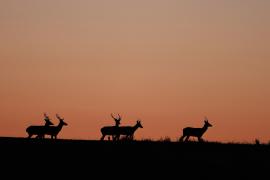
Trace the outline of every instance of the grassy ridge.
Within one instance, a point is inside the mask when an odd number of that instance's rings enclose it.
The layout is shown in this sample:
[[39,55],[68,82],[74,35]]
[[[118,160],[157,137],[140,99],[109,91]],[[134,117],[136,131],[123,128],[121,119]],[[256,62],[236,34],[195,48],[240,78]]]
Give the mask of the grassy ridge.
[[178,177],[203,178],[214,179],[238,177],[241,178],[251,178],[249,177],[259,178],[268,173],[270,158],[270,145],[210,143],[198,143],[194,142],[188,143],[168,142],[146,141],[137,141],[129,142],[125,141],[115,142],[109,141],[79,140],[54,140],[46,139],[42,140],[34,139],[1,137],[0,139],[1,155],[5,154],[6,159],[2,162],[13,165],[15,164],[19,168],[23,167],[27,169],[28,165],[37,172],[43,173],[46,169],[50,170],[65,169],[64,175],[76,175],[82,177],[92,175],[96,173],[100,176],[109,176],[118,178],[119,174],[127,173],[139,178],[143,174],[147,176],[173,178],[174,176]]

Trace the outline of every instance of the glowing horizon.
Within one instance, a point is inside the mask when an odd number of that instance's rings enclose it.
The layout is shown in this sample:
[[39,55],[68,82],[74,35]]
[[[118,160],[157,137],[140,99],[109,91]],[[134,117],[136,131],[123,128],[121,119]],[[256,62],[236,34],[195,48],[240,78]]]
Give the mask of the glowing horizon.
[[270,112],[268,108],[270,104],[270,50],[270,21],[270,2],[265,0],[253,1],[249,0],[195,1],[163,0],[129,1],[123,0],[109,1],[103,0],[83,1],[62,0],[54,1],[14,0],[0,2],[0,85],[0,136],[13,136],[26,137],[26,126],[43,124],[43,113],[46,112],[57,125],[56,112],[64,117],[69,125],[60,132],[59,138],[76,139],[100,139],[100,127],[115,124],[109,115],[118,113],[123,116],[122,125],[134,125],[137,119],[141,119],[143,127],[134,134],[136,139],[148,138],[155,139],[169,136],[173,141],[180,137],[185,126],[202,127],[205,115],[213,125],[202,138],[211,141],[220,141],[253,142],[256,138],[268,143],[270,139]]

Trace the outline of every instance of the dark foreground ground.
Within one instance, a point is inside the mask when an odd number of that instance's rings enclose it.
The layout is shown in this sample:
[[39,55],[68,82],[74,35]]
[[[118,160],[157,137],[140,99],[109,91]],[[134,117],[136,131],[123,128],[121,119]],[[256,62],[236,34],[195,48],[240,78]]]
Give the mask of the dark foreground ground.
[[104,141],[56,140],[45,139],[45,140],[18,138],[12,138],[2,137],[0,139],[1,171],[3,178],[6,173],[11,180],[19,175],[23,179],[49,179],[71,179],[109,179],[187,179],[270,179],[270,145],[265,145],[206,143],[193,143],[161,142],[138,141],[128,142],[123,141],[119,142]]

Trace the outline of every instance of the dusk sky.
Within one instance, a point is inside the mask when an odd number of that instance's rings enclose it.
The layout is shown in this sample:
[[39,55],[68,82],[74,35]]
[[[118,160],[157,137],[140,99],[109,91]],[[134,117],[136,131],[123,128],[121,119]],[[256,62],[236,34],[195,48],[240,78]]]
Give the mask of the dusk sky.
[[54,123],[59,123],[54,114],[59,113],[68,124],[59,134],[59,138],[74,139],[100,139],[101,135],[100,130],[101,126],[115,125],[110,113],[122,115],[122,125],[134,125],[139,118],[144,128],[135,132],[135,139],[157,139],[168,136],[174,141],[182,135],[182,129],[187,126],[202,127],[205,115],[213,126],[206,133],[203,138],[210,141],[235,142],[252,142],[256,139],[266,142],[270,142],[270,0],[264,0],[124,0],[4,0],[0,1],[0,136],[27,137],[26,128],[30,125],[43,125],[43,112],[48,113]]

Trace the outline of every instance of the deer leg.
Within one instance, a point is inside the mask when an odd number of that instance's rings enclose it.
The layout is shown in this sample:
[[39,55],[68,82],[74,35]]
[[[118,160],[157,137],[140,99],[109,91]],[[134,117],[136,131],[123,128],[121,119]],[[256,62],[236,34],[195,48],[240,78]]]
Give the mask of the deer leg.
[[120,137],[120,135],[115,135],[115,140],[118,141],[119,141]]
[[38,139],[42,139],[42,135],[40,134],[39,134],[35,137]]
[[104,139],[106,135],[102,135],[101,139],[99,140],[104,140]]
[[40,139],[44,139],[45,134],[44,136],[44,134],[40,134],[38,135]]
[[198,137],[198,141],[200,142],[204,142],[204,140],[200,137]]
[[126,135],[123,139],[123,140],[127,140],[125,141],[129,140],[130,136],[128,135]]
[[183,142],[183,141],[185,137],[184,134],[181,138],[180,136],[179,142]]
[[28,138],[31,138],[32,136],[32,134],[30,134],[29,133]]
[[124,138],[124,140],[128,141],[130,138],[129,134],[128,136],[127,134]]
[[117,134],[116,136],[115,134],[113,141],[118,141],[120,137],[121,136]]
[[190,136],[187,136],[185,140],[185,141],[189,141],[188,140]]

